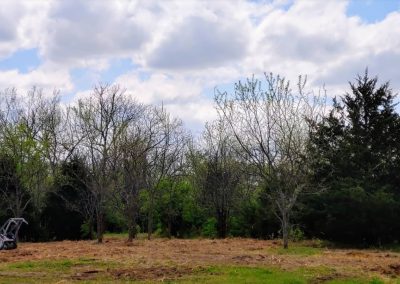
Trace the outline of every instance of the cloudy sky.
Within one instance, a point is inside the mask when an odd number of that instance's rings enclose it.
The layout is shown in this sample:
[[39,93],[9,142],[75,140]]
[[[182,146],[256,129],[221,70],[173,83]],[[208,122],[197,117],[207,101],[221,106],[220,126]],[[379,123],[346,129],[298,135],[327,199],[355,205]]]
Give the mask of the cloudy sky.
[[265,72],[274,72],[293,79],[300,74],[308,75],[310,88],[317,88],[325,84],[329,96],[339,95],[346,90],[346,83],[368,66],[371,74],[378,74],[382,80],[390,80],[395,91],[400,90],[400,0],[301,0],[297,1],[285,0],[203,0],[130,1],[84,0],[0,0],[0,89],[16,86],[21,93],[35,85],[48,90],[59,89],[64,103],[72,102],[89,91],[98,82],[119,84],[138,100],[145,103],[163,104],[175,115],[181,117],[189,128],[200,129],[204,121],[214,117],[213,102],[214,88],[230,91],[234,82],[254,74],[259,77]]

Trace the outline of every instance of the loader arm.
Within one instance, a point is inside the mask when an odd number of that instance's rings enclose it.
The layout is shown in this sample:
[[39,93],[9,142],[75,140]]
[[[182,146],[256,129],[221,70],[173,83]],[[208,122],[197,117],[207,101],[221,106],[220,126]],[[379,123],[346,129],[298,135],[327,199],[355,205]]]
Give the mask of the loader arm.
[[17,243],[18,233],[20,228],[23,223],[28,224],[28,222],[23,218],[11,218],[6,221],[6,222],[0,229],[0,250],[3,249],[14,249],[17,247]]

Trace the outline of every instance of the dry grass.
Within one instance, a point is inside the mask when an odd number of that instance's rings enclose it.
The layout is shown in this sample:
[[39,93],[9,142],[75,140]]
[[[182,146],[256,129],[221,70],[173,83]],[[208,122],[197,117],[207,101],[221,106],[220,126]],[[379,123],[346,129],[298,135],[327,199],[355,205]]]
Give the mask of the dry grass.
[[[102,273],[111,279],[157,280],[174,279],[203,270],[212,266],[233,266],[270,267],[286,271],[292,271],[298,269],[317,269],[323,267],[330,269],[330,274],[321,278],[327,277],[334,278],[365,277],[369,279],[376,277],[390,281],[400,276],[400,254],[391,252],[374,250],[354,250],[319,248],[312,248],[312,244],[308,243],[296,244],[294,248],[286,252],[280,249],[280,243],[276,241],[268,241],[248,239],[234,239],[218,240],[202,239],[188,240],[172,239],[137,240],[131,243],[126,243],[122,238],[109,238],[102,244],[98,244],[92,241],[70,241],[43,243],[22,243],[17,250],[9,251],[0,251],[0,277],[11,277],[14,271],[6,268],[16,267],[20,264],[33,263],[48,263],[67,260],[74,261],[70,264],[64,263],[65,267],[74,268],[62,276],[72,280],[91,279]],[[26,272],[39,277],[42,272],[39,266],[36,270]]]

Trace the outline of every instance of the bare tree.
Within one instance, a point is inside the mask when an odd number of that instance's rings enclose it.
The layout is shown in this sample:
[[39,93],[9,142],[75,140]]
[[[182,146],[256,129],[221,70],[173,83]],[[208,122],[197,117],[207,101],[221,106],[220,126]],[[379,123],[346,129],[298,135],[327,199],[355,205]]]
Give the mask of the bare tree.
[[167,218],[167,235],[170,239],[172,235],[172,225],[176,212],[174,212],[173,204],[175,201],[173,200],[179,184],[186,175],[186,171],[185,167],[187,166],[186,156],[188,144],[191,138],[190,134],[185,129],[181,121],[177,119],[171,119],[168,114],[166,117],[165,135],[167,136],[166,140],[169,144],[164,163],[166,167],[164,178],[166,186],[163,191],[168,198],[165,200],[167,204],[166,211],[165,213]]
[[230,214],[239,196],[239,192],[242,173],[242,167],[237,154],[233,147],[233,141],[227,131],[227,126],[223,120],[218,120],[211,124],[206,124],[206,128],[203,134],[201,147],[196,155],[192,155],[192,162],[196,186],[200,189],[200,199],[206,207],[212,211],[217,221],[217,232],[219,238],[225,238],[228,233],[228,223]]
[[92,194],[96,214],[97,230],[97,240],[100,244],[103,240],[105,209],[115,182],[115,167],[116,163],[115,158],[118,157],[115,153],[119,139],[135,116],[136,112],[132,110],[133,105],[124,92],[117,86],[101,85],[94,88],[93,92],[89,98],[84,100],[80,100],[77,106],[73,107],[77,128],[78,141],[81,141],[78,145],[76,150],[81,157],[85,157],[89,170],[88,187]]
[[155,206],[155,202],[157,197],[157,190],[161,182],[165,179],[173,179],[180,175],[183,164],[185,148],[187,144],[188,135],[184,128],[181,120],[171,117],[162,106],[161,108],[154,108],[154,112],[160,123],[157,142],[157,146],[152,148],[148,155],[148,159],[146,179],[146,187],[148,191],[148,239],[150,239],[153,231],[153,222]]
[[292,91],[289,81],[272,74],[265,74],[265,81],[262,82],[254,78],[235,84],[235,90],[233,94],[217,92],[216,97],[217,110],[220,116],[226,123],[236,140],[238,146],[237,150],[247,162],[255,166],[261,181],[267,189],[267,194],[275,206],[277,215],[280,221],[284,248],[287,248],[291,225],[290,220],[291,214],[300,193],[306,190],[308,186],[309,162],[307,158],[307,148],[309,128],[307,120],[318,120],[324,104],[324,99],[311,93],[304,93],[306,80],[300,76],[296,92]]
[[145,178],[147,163],[146,155],[148,150],[147,146],[139,140],[128,140],[122,147],[122,149],[125,153],[120,160],[120,167],[117,180],[117,185],[115,189],[114,199],[117,211],[120,211],[125,219],[128,230],[128,241],[131,242],[136,237],[137,231],[137,220],[139,213],[140,206],[139,197],[140,192],[145,189]]
[[115,187],[114,202],[116,210],[120,211],[126,221],[128,229],[128,241],[130,242],[136,237],[137,231],[136,229],[140,206],[139,201],[139,193],[146,188],[146,181],[148,166],[148,158],[149,152],[161,142],[159,135],[159,121],[158,117],[154,116],[152,108],[144,106],[138,106],[138,118],[131,122],[119,141],[118,156],[117,174],[116,178],[117,182]]

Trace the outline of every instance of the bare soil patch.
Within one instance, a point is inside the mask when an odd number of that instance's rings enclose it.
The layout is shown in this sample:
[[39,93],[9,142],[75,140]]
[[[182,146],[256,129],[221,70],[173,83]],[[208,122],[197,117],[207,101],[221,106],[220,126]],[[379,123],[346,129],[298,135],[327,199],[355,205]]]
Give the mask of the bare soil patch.
[[176,279],[186,275],[193,274],[193,269],[188,267],[184,268],[172,267],[150,267],[148,268],[126,269],[119,269],[111,271],[111,275],[112,275],[114,279],[123,279],[146,280],[156,280],[163,281]]

